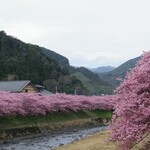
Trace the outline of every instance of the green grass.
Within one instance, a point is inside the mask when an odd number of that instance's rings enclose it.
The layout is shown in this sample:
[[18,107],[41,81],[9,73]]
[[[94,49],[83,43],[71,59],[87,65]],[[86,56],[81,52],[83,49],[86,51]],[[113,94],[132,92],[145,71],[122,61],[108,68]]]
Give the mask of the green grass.
[[0,130],[11,128],[21,127],[32,126],[33,126],[44,123],[54,123],[59,122],[70,121],[78,119],[85,119],[89,118],[93,119],[98,118],[111,118],[112,116],[112,111],[106,110],[93,110],[89,111],[85,111],[71,112],[73,111],[65,112],[57,112],[48,114],[44,116],[39,115],[37,116],[12,116],[0,117]]

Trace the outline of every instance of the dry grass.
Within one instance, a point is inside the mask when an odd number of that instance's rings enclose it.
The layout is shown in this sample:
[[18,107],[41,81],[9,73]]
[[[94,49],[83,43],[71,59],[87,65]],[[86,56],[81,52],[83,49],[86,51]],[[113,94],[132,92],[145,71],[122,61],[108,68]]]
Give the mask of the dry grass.
[[[108,131],[105,131],[98,133],[95,134],[87,137],[79,141],[74,142],[71,144],[66,145],[56,149],[57,150],[117,150],[118,148],[119,143],[114,143],[108,142],[109,134],[110,131],[106,130]],[[129,150],[150,150],[150,135],[147,136],[140,142],[134,146],[135,147]]]
[[100,123],[98,123],[98,122],[91,119],[87,119],[89,118],[85,119],[78,119],[69,121],[59,122],[45,123],[45,124],[43,123],[38,125],[39,129],[44,132],[50,131],[49,132],[53,131],[57,131],[58,130],[71,128],[76,127],[85,127],[91,125],[100,125]]
[[150,150],[150,134],[146,134],[145,138],[141,141],[136,144],[132,149],[133,150]]
[[61,147],[56,150],[116,150],[117,148],[117,143],[112,143],[107,141],[108,137],[108,132],[110,131],[105,131],[103,132],[97,133],[91,136],[89,136],[86,138],[79,141],[74,142],[74,143],[64,146]]

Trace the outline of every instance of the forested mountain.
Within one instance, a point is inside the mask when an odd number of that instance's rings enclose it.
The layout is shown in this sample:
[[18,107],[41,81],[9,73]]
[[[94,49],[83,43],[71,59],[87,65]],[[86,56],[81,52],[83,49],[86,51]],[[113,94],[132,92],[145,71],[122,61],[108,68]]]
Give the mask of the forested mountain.
[[[42,51],[43,49],[37,45],[27,44],[11,36],[8,36],[4,31],[0,31],[0,80],[30,80],[34,83],[38,84],[42,84],[46,86],[47,88],[53,92],[55,92],[57,85],[57,90],[60,92],[72,93],[73,94],[76,87],[80,88],[80,93],[78,94],[86,94],[87,90],[83,87],[82,82],[76,78],[71,76],[70,75],[68,70],[60,66],[58,62],[51,57],[47,57],[47,55]],[[66,63],[68,63],[67,60]],[[54,52],[53,55],[54,57]]]
[[102,80],[106,81],[111,84],[114,88],[118,86],[120,84],[120,80],[117,79],[124,79],[127,73],[130,69],[134,68],[137,62],[139,61],[140,57],[136,57],[136,58],[129,60],[118,67],[110,72],[107,73],[103,73],[99,74],[99,76]]
[[[49,49],[44,49],[44,51],[46,51],[46,55],[49,57],[51,57],[58,61],[61,67],[63,67],[64,70],[68,71],[72,78],[76,78],[76,79],[80,80],[85,89],[87,89],[86,95],[96,95],[107,94],[111,94],[112,92],[112,88],[106,81],[102,81],[99,77],[98,75],[83,67],[78,67],[80,68],[74,67],[69,65],[69,61],[67,61],[68,59],[63,56],[62,57],[59,53],[57,57],[57,55],[57,53],[54,52],[56,54],[56,55],[51,55],[52,51],[47,50]],[[77,93],[80,93],[81,88],[80,90],[77,86],[76,91],[77,89]],[[45,54],[45,52],[43,53]]]
[[52,58],[58,62],[60,66],[65,67],[69,66],[70,64],[69,65],[69,60],[65,57],[51,50],[41,47],[43,54],[45,54],[47,56]]
[[78,67],[80,68],[74,68],[74,71],[72,72],[72,76],[74,76],[78,78],[88,90],[90,95],[95,95],[108,94],[112,94],[113,92],[112,87],[108,82],[103,80],[96,74],[92,72],[86,68],[82,67]]
[[109,72],[115,69],[115,67],[109,66],[101,66],[103,67],[92,68],[88,68],[89,70],[95,73],[100,73]]
[[45,48],[36,45],[30,44],[25,43],[11,36],[8,36],[4,31],[0,31],[0,80],[30,80],[34,83],[43,85],[50,91],[55,93],[56,91],[61,92],[70,93],[68,94],[73,94],[77,91],[77,94],[95,95],[108,94],[112,94],[115,88],[119,83],[115,78],[124,78],[126,73],[130,69],[128,68],[133,68],[140,57],[130,60],[120,66],[112,71],[105,73],[98,74],[94,73],[87,69],[83,67],[76,68],[72,66],[71,67],[67,58],[55,52]]

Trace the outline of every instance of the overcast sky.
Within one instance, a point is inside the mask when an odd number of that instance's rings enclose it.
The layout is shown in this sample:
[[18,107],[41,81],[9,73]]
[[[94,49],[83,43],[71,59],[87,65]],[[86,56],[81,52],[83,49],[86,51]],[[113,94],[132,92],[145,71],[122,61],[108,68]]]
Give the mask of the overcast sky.
[[39,45],[45,47],[63,55],[69,59],[71,65],[77,66],[94,67],[107,65],[118,66],[129,59],[139,56],[145,51],[150,49],[150,0],[0,0],[0,30],[4,30],[8,34],[18,38],[25,42]]

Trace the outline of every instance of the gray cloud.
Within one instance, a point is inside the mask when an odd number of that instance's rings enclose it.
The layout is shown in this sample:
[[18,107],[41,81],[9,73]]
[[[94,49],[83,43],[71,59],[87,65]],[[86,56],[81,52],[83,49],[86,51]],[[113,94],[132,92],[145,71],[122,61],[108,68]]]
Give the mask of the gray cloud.
[[141,55],[143,51],[149,50],[150,45],[149,40],[150,36],[150,32],[149,28],[150,24],[150,11],[149,6],[150,2],[147,0],[128,0],[124,1],[116,0],[50,0],[12,0],[14,1],[6,0],[0,0],[1,5],[0,14],[0,29],[24,41],[41,45],[53,50],[69,58],[71,64],[74,65],[94,67],[104,65],[110,65],[117,66],[129,59]]

